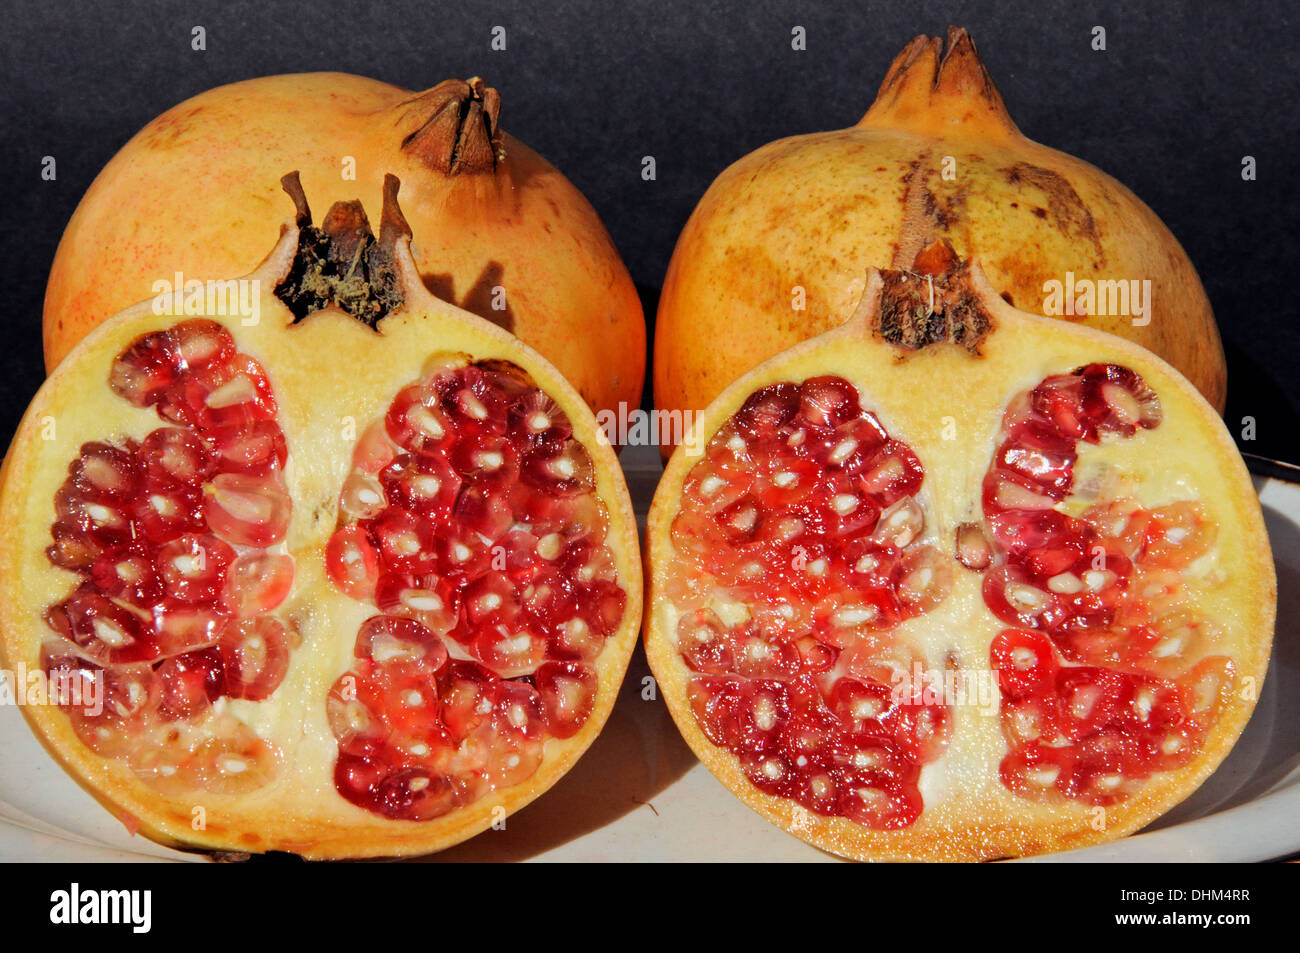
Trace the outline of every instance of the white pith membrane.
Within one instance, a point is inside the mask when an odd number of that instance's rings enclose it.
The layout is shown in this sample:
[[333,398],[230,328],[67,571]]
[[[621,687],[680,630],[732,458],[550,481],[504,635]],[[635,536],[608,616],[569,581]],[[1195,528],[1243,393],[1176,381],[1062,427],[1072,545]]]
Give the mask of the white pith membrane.
[[[132,423],[120,433],[83,444],[56,499],[48,563],[70,580],[47,609],[42,665],[77,680],[102,674],[107,686],[102,712],[89,713],[73,698],[61,706],[81,742],[105,759],[120,762],[158,793],[183,800],[215,795],[249,795],[297,780],[301,742],[284,732],[287,700],[276,691],[302,649],[303,630],[317,633],[332,610],[354,631],[343,672],[304,698],[300,675],[292,696],[318,708],[334,743],[328,769],[354,782],[339,794],[380,818],[426,821],[531,779],[554,744],[578,735],[593,712],[609,635],[626,629],[626,593],[606,538],[609,517],[590,458],[561,407],[517,368],[499,360],[477,367],[463,353],[434,355],[421,375],[357,438],[337,503],[339,531],[312,557],[290,547],[290,487],[316,479],[316,465],[298,476],[277,421],[273,376],[236,348],[221,324],[199,319],[140,336],[114,361],[110,385]],[[226,343],[235,372],[231,384],[192,354],[165,395],[147,371],[122,372],[133,354],[161,353],[210,336]],[[336,569],[355,562],[340,542],[359,530],[381,573],[365,587]],[[191,404],[239,423],[227,429],[192,422]],[[345,611],[305,594],[323,584],[354,607]],[[409,536],[383,536],[382,524],[401,517]],[[165,466],[185,474],[160,484],[144,482]],[[357,790],[358,760],[366,762],[373,784]],[[468,384],[440,396],[436,388],[449,380]],[[442,569],[471,560],[461,577]],[[351,764],[334,769],[341,746]]]
[[[694,719],[710,742],[734,754],[744,779],[757,790],[797,805],[788,823],[799,832],[799,811],[844,819],[873,830],[903,830],[922,821],[933,803],[947,813],[984,770],[1012,797],[1058,812],[1068,805],[1114,807],[1197,756],[1235,685],[1231,641],[1213,619],[1226,586],[1214,525],[1197,496],[1195,474],[1161,467],[1150,436],[1161,420],[1160,401],[1135,374],[1115,365],[1095,365],[1048,376],[1009,399],[982,499],[972,512],[958,499],[931,496],[905,432],[886,432],[849,382],[838,375],[781,381],[762,387],[717,431],[686,474],[671,531],[671,563],[659,565],[664,602],[658,622],[687,668],[685,690]],[[994,682],[990,701],[1001,739],[993,744],[973,718],[974,688],[951,690],[982,670]],[[971,630],[986,632],[979,659],[959,649],[957,606],[966,606]]]

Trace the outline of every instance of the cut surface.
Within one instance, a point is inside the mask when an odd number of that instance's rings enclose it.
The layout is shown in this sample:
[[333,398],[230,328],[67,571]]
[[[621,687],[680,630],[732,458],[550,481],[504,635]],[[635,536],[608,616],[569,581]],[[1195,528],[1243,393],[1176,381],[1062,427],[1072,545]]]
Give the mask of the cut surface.
[[261,315],[170,316],[142,304],[98,328],[52,375],[33,402],[6,459],[0,491],[0,620],[5,660],[102,690],[103,709],[33,703],[22,709],[50,751],[126,824],[164,842],[235,851],[283,850],[320,858],[432,852],[485,829],[547,790],[589,745],[609,714],[638,631],[641,595],[635,523],[616,459],[578,395],[551,367],[509,334],[429,297],[417,283],[404,241],[394,249],[404,304],[371,328],[331,306],[298,320],[270,291],[289,269],[298,245],[290,228],[252,284]]
[[1221,423],[1187,383],[1143,350],[1089,330],[1060,330],[983,296],[993,327],[975,351],[950,342],[906,350],[872,338],[865,318],[770,361],[727,391],[696,425],[702,456],[678,451],[661,482],[649,521],[650,602],[646,650],[676,720],[701,759],[747,804],[813,844],[855,857],[980,859],[1077,846],[1130,832],[1185,797],[1225,755],[1257,699],[1270,644],[1275,589],[1266,539],[1250,482]]

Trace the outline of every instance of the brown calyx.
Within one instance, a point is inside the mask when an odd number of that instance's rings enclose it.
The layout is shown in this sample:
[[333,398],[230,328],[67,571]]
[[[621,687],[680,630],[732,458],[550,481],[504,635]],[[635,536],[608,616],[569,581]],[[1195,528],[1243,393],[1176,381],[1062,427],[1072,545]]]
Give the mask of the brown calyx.
[[299,232],[298,247],[290,271],[273,291],[293,314],[295,323],[324,308],[336,307],[372,327],[403,303],[404,298],[393,252],[398,239],[412,235],[396,199],[400,183],[392,174],[385,177],[380,237],[376,240],[360,201],[335,202],[318,228],[312,224],[311,212],[296,170],[282,177],[282,186],[294,201]]
[[498,162],[505,158],[502,134],[498,124],[501,103],[498,90],[487,86],[480,77],[467,80],[449,79],[399,105],[411,117],[416,127],[403,139],[402,149],[437,171],[450,175],[494,172]]
[[971,284],[968,263],[960,260],[947,240],[939,240],[920,250],[910,270],[880,270],[882,288],[872,331],[893,345],[910,350],[918,350],[937,343],[948,342],[962,347],[975,354],[992,326],[991,318]]

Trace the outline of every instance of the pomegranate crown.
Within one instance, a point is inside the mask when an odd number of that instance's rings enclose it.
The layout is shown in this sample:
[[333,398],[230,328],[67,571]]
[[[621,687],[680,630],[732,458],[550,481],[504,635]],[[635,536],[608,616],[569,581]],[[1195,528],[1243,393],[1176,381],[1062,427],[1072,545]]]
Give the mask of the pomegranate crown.
[[1020,135],[1006,109],[1004,103],[969,34],[963,27],[949,27],[946,52],[942,38],[922,35],[912,40],[893,61],[882,83],[876,99],[858,125],[884,128],[913,127],[939,134],[961,125],[977,125],[984,134]]
[[402,147],[405,152],[419,159],[431,168],[448,175],[491,173],[505,157],[503,135],[498,125],[501,103],[499,92],[486,84],[479,76],[468,80],[450,79],[399,104],[403,123],[415,126],[403,139]]
[[281,185],[294,202],[299,233],[298,245],[290,271],[275,288],[275,294],[294,314],[295,324],[314,312],[332,306],[352,315],[372,328],[405,301],[394,249],[399,239],[411,237],[411,231],[397,201],[401,181],[392,174],[385,175],[379,239],[375,238],[363,207],[358,200],[334,202],[319,227],[312,224],[312,214],[297,170],[282,176]]

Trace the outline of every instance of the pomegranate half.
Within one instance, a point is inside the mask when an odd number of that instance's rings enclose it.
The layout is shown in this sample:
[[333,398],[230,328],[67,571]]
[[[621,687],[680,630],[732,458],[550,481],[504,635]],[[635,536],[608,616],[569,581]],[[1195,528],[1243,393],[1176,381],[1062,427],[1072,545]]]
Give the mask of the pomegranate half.
[[403,208],[415,234],[411,251],[424,283],[432,293],[507,329],[550,359],[595,410],[639,406],[645,367],[645,325],[636,289],[598,215],[579,191],[548,161],[498,127],[501,97],[479,79],[449,80],[419,94],[368,78],[335,72],[263,77],[212,89],[179,104],[151,121],[119,151],[94,180],[67,226],[51,270],[43,314],[46,367],[51,370],[83,335],[114,312],[154,294],[153,282],[177,271],[200,280],[247,274],[277,237],[278,178],[287,168],[299,169],[306,192],[321,207],[362,194],[379,194],[385,173],[397,174],[403,184]]
[[963,257],[977,256],[991,284],[1020,310],[1048,313],[1130,338],[1172,363],[1222,412],[1225,393],[1225,363],[1217,326],[1196,272],[1178,242],[1152,211],[1118,181],[1079,159],[1030,141],[1015,127],[967,32],[953,28],[944,54],[939,38],[917,37],[896,57],[871,108],[854,127],[787,138],[765,145],[724,170],[700,201],[677,242],[660,299],[655,333],[654,388],[656,407],[699,411],[739,375],[774,354],[846,321],[863,294],[865,267],[908,269],[917,252],[939,238],[949,241]]
[[284,177],[299,212],[265,262],[245,280],[187,286],[121,313],[97,328],[60,363],[28,408],[0,475],[0,627],[5,661],[44,679],[46,698],[30,697],[23,711],[43,743],[76,779],[128,825],[165,844],[238,852],[288,851],[312,858],[415,854],[438,850],[483,830],[547,790],[587,748],[608,716],[640,628],[641,576],[635,521],[616,457],[578,393],[537,353],[500,328],[429,295],[417,273],[391,175],[378,242],[359,203],[337,203],[315,227],[298,179]]
[[765,817],[820,848],[862,859],[987,859],[1063,850],[1132,833],[1189,795],[1222,761],[1250,717],[1269,659],[1276,603],[1275,575],[1261,512],[1248,473],[1216,412],[1186,380],[1157,356],[1119,337],[1016,311],[997,294],[977,267],[935,244],[909,270],[871,272],[860,308],[848,323],[759,365],[725,390],[703,413],[663,474],[648,520],[647,656],[677,725],[702,761],[733,793]]

